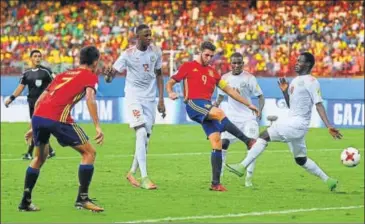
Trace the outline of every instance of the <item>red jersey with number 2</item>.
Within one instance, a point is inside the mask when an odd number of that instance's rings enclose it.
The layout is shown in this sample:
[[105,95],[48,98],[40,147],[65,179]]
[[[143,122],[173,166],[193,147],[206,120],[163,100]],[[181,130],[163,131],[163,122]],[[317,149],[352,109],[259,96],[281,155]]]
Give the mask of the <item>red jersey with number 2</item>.
[[221,78],[221,77],[215,69],[210,66],[204,66],[196,61],[187,62],[182,64],[177,73],[171,77],[173,79],[178,82],[184,79],[184,91],[185,99],[204,99],[210,101],[213,93]]
[[81,68],[78,68],[61,73],[55,77],[55,78],[50,84],[47,89],[48,93],[39,104],[34,113],[34,116],[37,116],[65,123],[74,123],[74,122],[70,115],[70,112],[74,105],[81,100],[84,96],[86,92],[86,88],[89,87],[93,88],[96,92],[98,85],[98,79],[97,75],[90,70]]

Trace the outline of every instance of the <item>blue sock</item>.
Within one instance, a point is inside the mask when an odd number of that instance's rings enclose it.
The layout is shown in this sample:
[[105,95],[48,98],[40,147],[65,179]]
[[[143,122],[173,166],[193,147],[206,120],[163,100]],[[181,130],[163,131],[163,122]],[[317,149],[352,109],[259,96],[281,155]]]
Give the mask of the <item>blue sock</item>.
[[211,154],[212,175],[212,184],[215,185],[219,184],[220,182],[221,171],[222,165],[222,152],[221,150],[213,149],[212,153]]
[[29,203],[27,199],[31,200],[31,194],[34,187],[38,178],[40,171],[39,169],[36,169],[29,166],[26,171],[25,179],[23,196],[23,200],[21,201]]
[[242,141],[248,146],[248,144],[251,139],[252,138],[249,138],[245,135],[244,135],[242,131],[237,128],[226,116],[221,122],[222,125],[224,129],[224,131],[226,131],[228,132]]
[[92,164],[80,164],[79,167],[78,175],[79,177],[79,190],[78,194],[77,201],[84,200],[88,198],[88,189],[91,182],[94,170],[94,165]]

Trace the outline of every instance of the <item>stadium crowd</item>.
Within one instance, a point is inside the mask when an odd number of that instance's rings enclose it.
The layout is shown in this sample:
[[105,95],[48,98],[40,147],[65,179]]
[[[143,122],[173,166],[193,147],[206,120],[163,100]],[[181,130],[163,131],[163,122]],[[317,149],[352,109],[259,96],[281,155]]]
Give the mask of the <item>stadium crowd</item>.
[[346,76],[364,76],[364,1],[215,1],[121,1],[101,0],[99,1],[1,1],[1,74],[19,74],[26,66],[29,59],[29,52],[33,49],[41,49],[45,60],[56,72],[78,65],[77,55],[82,46],[92,44],[98,47],[102,53],[101,63],[112,63],[122,51],[135,43],[134,28],[144,22],[152,28],[154,41],[164,52],[164,74],[169,75],[170,57],[172,51],[175,70],[182,63],[193,58],[197,53],[199,44],[204,40],[211,40],[218,47],[212,63],[222,74],[229,69],[229,56],[236,51],[245,54],[245,69],[260,76],[289,76],[293,74],[293,66],[299,53],[305,50],[312,52],[318,61],[312,74],[325,77]]

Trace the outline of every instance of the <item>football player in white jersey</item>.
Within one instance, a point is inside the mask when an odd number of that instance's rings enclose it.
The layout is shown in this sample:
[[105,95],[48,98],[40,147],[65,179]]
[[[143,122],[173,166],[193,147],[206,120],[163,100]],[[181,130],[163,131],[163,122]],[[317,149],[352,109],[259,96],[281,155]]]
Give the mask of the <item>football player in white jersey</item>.
[[[136,135],[136,146],[134,158],[131,168],[126,177],[131,184],[136,187],[140,187],[144,189],[156,189],[157,187],[150,179],[147,174],[147,168],[146,157],[149,140],[155,120],[156,96],[157,86],[159,100],[157,106],[158,111],[165,117],[165,111],[163,85],[163,78],[161,69],[162,63],[162,54],[161,49],[151,44],[152,37],[150,28],[146,24],[141,24],[136,28],[137,40],[137,44],[123,52],[112,66],[108,68],[104,71],[106,81],[110,83],[117,72],[121,73],[126,72],[125,97],[127,103],[126,107],[128,111],[128,119],[131,128],[134,128]],[[136,177],[136,173],[138,166],[141,173],[142,182],[140,183]]]
[[341,133],[329,123],[325,109],[322,103],[322,99],[320,91],[320,86],[318,80],[310,74],[315,62],[314,56],[308,52],[304,52],[299,55],[295,66],[295,70],[298,75],[289,85],[285,78],[281,78],[278,83],[286,101],[289,111],[287,119],[281,119],[273,123],[269,128],[262,132],[256,142],[250,150],[244,160],[238,164],[226,164],[227,168],[232,172],[239,176],[243,176],[245,170],[265,149],[269,141],[280,142],[287,142],[297,164],[302,167],[310,173],[322,179],[328,186],[331,191],[335,190],[338,184],[337,180],[328,176],[314,161],[307,157],[307,149],[305,141],[305,136],[308,130],[311,118],[311,113],[313,105],[315,105],[319,115],[334,139],[342,139]]
[[[225,74],[221,77],[242,96],[251,102],[251,97],[258,97],[259,101],[259,109],[261,113],[265,103],[265,99],[262,91],[255,77],[251,74],[243,70],[243,55],[237,52],[231,55],[231,65],[232,71]],[[255,116],[252,111],[229,96],[227,104],[221,104],[226,94],[218,88],[218,97],[216,105],[221,107],[228,117],[239,129],[243,131],[245,135],[251,138],[257,139],[259,134],[259,126]],[[221,136],[222,142],[222,156],[223,164],[225,163],[227,155],[227,151],[230,144],[238,141],[235,137],[227,132],[223,132]],[[248,166],[245,184],[246,187],[252,187],[252,177],[255,164],[255,160]],[[221,174],[223,174],[223,170],[224,166],[223,165]]]

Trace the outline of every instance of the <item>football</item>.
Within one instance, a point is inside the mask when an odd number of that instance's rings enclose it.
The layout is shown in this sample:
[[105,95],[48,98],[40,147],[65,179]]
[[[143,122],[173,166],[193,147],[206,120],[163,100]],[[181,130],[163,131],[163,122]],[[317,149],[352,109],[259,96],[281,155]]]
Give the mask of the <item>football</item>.
[[361,156],[359,150],[355,148],[351,147],[347,147],[349,148],[344,149],[341,154],[341,160],[342,164],[348,167],[354,167],[358,165],[360,161]]

